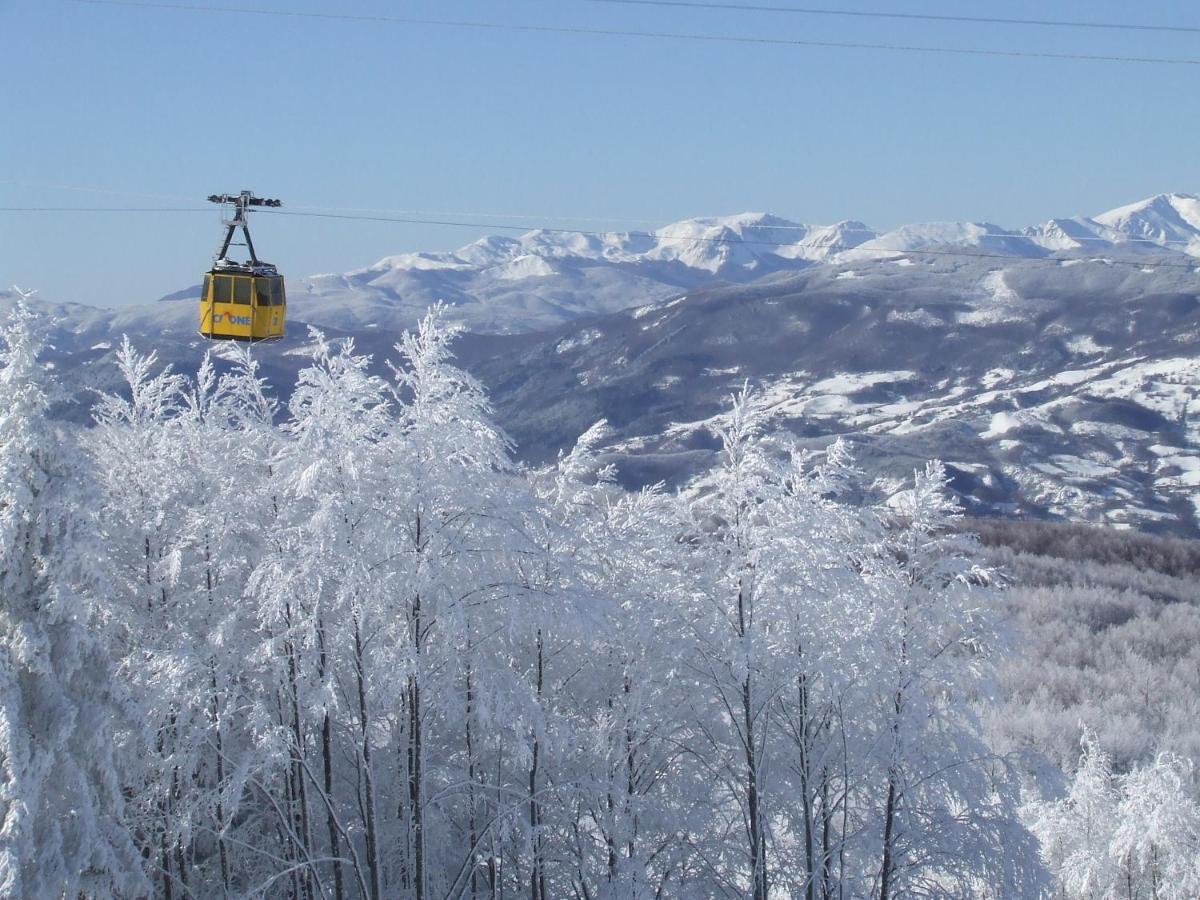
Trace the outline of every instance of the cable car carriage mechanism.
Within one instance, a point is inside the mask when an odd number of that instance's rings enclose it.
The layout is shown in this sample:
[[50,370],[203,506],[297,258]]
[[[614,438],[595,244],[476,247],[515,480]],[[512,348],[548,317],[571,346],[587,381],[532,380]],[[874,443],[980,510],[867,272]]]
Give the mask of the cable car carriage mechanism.
[[[200,307],[200,333],[206,338],[214,340],[237,340],[254,342],[282,337],[285,332],[286,298],[283,278],[274,266],[257,258],[248,227],[247,217],[251,207],[281,207],[281,200],[256,197],[248,190],[236,195],[210,195],[208,201],[222,205],[233,204],[233,218],[223,218],[225,236],[212,268],[204,277]],[[246,262],[231,261],[227,255],[238,227],[243,231],[244,242],[249,258]]]

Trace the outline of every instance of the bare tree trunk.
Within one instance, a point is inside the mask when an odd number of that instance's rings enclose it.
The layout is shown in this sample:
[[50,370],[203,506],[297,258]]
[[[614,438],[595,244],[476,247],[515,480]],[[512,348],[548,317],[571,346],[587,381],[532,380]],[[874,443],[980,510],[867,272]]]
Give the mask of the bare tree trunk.
[[[186,895],[188,892],[188,872],[181,841],[175,841],[174,846],[175,859],[179,880]],[[179,784],[178,769],[173,770],[171,797],[173,801],[178,802],[181,797],[181,789]],[[174,716],[172,716],[172,729],[174,726]]]
[[[334,878],[335,900],[344,900],[344,887],[338,824],[332,806],[333,794],[332,724],[327,708],[323,714],[322,731],[323,785],[327,805],[326,810],[327,825]],[[318,619],[317,627],[318,647],[318,675],[323,683],[327,673],[327,656],[323,621]]]
[[353,620],[354,644],[361,739],[361,754],[363,765],[365,800],[366,850],[371,892],[370,900],[381,900],[381,879],[379,859],[374,786],[370,754],[371,742],[369,730],[370,720],[365,687],[364,655],[358,616],[354,615]]
[[631,681],[626,673],[623,685],[625,697],[625,752],[626,774],[626,799],[627,813],[631,818],[631,828],[627,846],[627,858],[632,862],[635,855],[636,842],[639,831],[639,821],[636,812],[636,778],[635,741],[630,716]]
[[471,854],[470,897],[475,900],[478,890],[478,869],[475,858],[476,853],[475,849],[478,839],[476,788],[477,773],[472,731],[472,721],[474,700],[471,657],[472,647],[468,621],[466,683],[465,737],[468,764],[468,847]]
[[398,851],[398,888],[403,892],[411,891],[413,876],[412,820],[411,816],[414,751],[411,738],[412,729],[409,686],[407,681],[399,696],[397,747],[404,746],[402,758],[398,763],[398,776],[404,789],[397,791],[397,819],[402,829]]
[[880,887],[880,900],[889,900],[890,895],[892,871],[894,866],[892,845],[894,829],[896,794],[895,780],[893,773],[889,772],[888,786],[885,810],[884,840]]
[[210,717],[212,721],[215,735],[216,783],[218,798],[216,805],[218,851],[223,895],[227,895],[229,890],[229,869],[227,849],[223,834],[225,819],[223,804],[220,799],[220,791],[225,779],[224,768],[222,734],[219,722],[219,711],[215,671],[210,664]]
[[[529,819],[533,857],[530,878],[531,900],[547,900],[541,852],[541,815],[540,804],[537,798],[537,780],[539,764],[540,744],[535,732],[532,744],[532,759],[529,774]],[[539,703],[542,695],[544,674],[544,651],[543,634],[540,627],[537,632],[536,693]]]
[[423,739],[421,724],[421,701],[420,684],[416,677],[410,677],[409,686],[410,711],[412,727],[411,733],[412,763],[410,793],[412,808],[415,872],[415,900],[424,900],[425,892],[425,874],[422,783],[423,773],[422,769]]
[[849,824],[849,806],[850,782],[848,746],[842,702],[838,701],[838,725],[842,746],[842,790],[841,807],[842,811],[838,857],[838,892],[839,900],[844,900],[846,879],[845,875],[846,865],[846,843]]
[[[799,743],[799,773],[804,821],[805,863],[805,900],[815,900],[816,892],[816,870],[814,858],[815,837],[811,797],[809,738],[809,691],[806,676],[802,673],[797,677],[798,700],[798,722],[795,726],[795,735]],[[798,649],[798,656],[802,655],[802,650]]]
[[752,703],[751,679],[748,674],[742,684],[742,702],[745,733],[746,780],[753,893],[754,900],[767,900],[766,859],[759,791],[759,776],[755,751],[755,742]]
[[[501,861],[497,853],[496,840],[496,827],[491,830],[491,851],[489,855],[488,866],[489,887],[491,900],[503,900],[503,873],[501,869]],[[498,740],[496,763],[496,815],[499,816],[503,801],[503,739]]]
[[152,557],[151,550],[149,533],[144,533],[144,559],[145,563],[144,574],[145,582],[147,586],[147,612],[153,612],[153,598],[151,562]]
[[[616,799],[614,795],[614,784],[616,777],[616,772],[610,770],[606,795],[606,803],[609,819],[608,826],[605,830],[605,842],[607,851],[608,881],[610,885],[615,884],[618,876],[618,861],[616,841],[617,820]],[[611,694],[607,701],[608,712],[611,718],[614,711],[614,702]]]
[[[294,898],[302,898],[300,867],[301,856],[297,844],[295,826],[295,813],[297,790],[294,767],[289,766],[284,781],[284,804],[287,811],[287,830],[285,834],[282,826],[277,826],[280,831],[280,838],[285,844],[286,859],[290,864],[288,868],[290,882],[292,887],[290,895]],[[281,725],[285,719],[282,703],[279,703],[279,714]]]
[[[891,894],[893,873],[895,868],[894,849],[895,820],[899,799],[897,791],[898,772],[897,767],[900,754],[900,719],[903,708],[903,697],[902,688],[898,686],[893,697],[894,719],[892,725],[893,736],[892,755],[888,771],[888,784],[885,804],[884,841],[881,864],[880,887],[880,900],[888,900]],[[900,647],[900,663],[902,672],[907,658],[907,604],[901,619],[902,637]],[[897,682],[902,685],[902,678]],[[910,586],[912,582],[910,573]]]
[[[408,680],[408,696],[410,731],[410,768],[409,789],[414,847],[415,900],[425,900],[425,854],[423,806],[423,751],[421,677],[421,659],[423,628],[421,595],[418,591],[413,598],[410,628],[413,651],[413,671]],[[417,533],[417,543],[420,547],[420,519],[418,516]]]
[[163,828],[160,838],[160,865],[162,880],[164,900],[173,900],[173,883],[171,873],[171,862],[167,832],[167,824],[168,818],[166,801],[159,800],[159,811],[163,821]]
[[[419,590],[413,594],[410,623],[413,658],[413,671],[408,680],[408,697],[410,721],[409,786],[414,852],[415,900],[425,900],[425,843],[424,839],[423,754],[421,679],[421,660],[424,626],[421,594]],[[415,517],[414,545],[419,567],[424,548],[422,511],[418,505]]]
[[821,813],[822,825],[821,882],[822,886],[821,900],[828,900],[832,895],[832,852],[831,847],[832,815],[829,805],[829,777],[828,768],[823,766],[821,772]]
[[[162,828],[160,839],[160,862],[159,866],[162,875],[163,893],[164,900],[173,900],[173,881],[171,871],[171,856],[168,835],[170,828],[170,797],[159,798],[157,806]],[[144,579],[147,589],[146,602],[147,612],[153,612],[154,604],[153,599],[152,552],[149,532],[144,532]],[[166,747],[162,729],[156,735],[155,750],[160,759]]]
[[[755,751],[756,741],[754,727],[752,681],[749,664],[741,686],[744,749],[745,753],[747,802],[752,882],[752,892],[754,900],[767,900],[768,889],[765,846],[760,805],[759,784],[759,773]],[[748,633],[748,603],[745,587],[740,585],[738,595],[738,620],[739,636],[744,639]]]
[[[293,756],[292,767],[297,788],[296,793],[297,807],[295,827],[302,844],[301,850],[306,861],[312,857],[312,840],[310,828],[307,792],[303,775],[304,747],[304,736],[298,697],[298,671],[295,646],[289,637],[285,642],[285,651],[287,656],[293,742]],[[307,866],[302,873],[302,890],[306,900],[311,900],[314,891],[313,874]],[[285,605],[286,622],[290,632],[291,624],[290,605]]]
[[881,865],[880,888],[880,900],[889,900],[892,886],[892,878],[895,867],[894,852],[895,821],[899,800],[897,789],[898,772],[896,767],[899,750],[899,719],[902,708],[902,699],[901,694],[898,690],[894,698],[894,709],[896,720],[893,724],[894,742],[892,763],[889,767],[887,793],[885,805],[883,854]]
[[[228,895],[229,887],[229,869],[227,849],[223,833],[225,818],[220,794],[224,780],[224,768],[222,736],[219,718],[219,706],[215,656],[210,656],[209,662],[210,672],[210,719],[215,733],[216,778],[217,802],[216,806],[218,851],[223,895]],[[204,555],[207,599],[210,609],[214,602],[214,584],[210,540],[206,530],[204,537]]]

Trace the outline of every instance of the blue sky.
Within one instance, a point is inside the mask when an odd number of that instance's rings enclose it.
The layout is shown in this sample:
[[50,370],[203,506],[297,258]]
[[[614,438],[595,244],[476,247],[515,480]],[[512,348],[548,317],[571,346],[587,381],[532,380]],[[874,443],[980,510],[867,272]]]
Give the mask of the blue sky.
[[[921,220],[974,219],[1014,227],[1057,215],[1092,214],[1163,191],[1199,192],[1198,66],[1170,66],[651,40],[643,38],[530,33],[78,4],[61,0],[0,0],[5,72],[0,94],[0,206],[201,206],[208,193],[253,188],[291,206],[385,209],[496,215],[495,221],[637,229],[690,216],[763,209],[808,223],[858,219],[880,228]],[[649,8],[573,0],[325,0],[190,0],[191,4],[860,42],[1200,58],[1200,34],[1138,33]],[[100,304],[147,301],[198,281],[219,239],[216,212],[154,214],[0,213],[0,283],[34,287],[50,298]],[[361,267],[393,252],[459,247],[490,229],[259,216],[253,227],[260,254],[294,276]],[[823,6],[849,9],[1142,22],[1200,26],[1200,9],[1188,2],[1110,0],[825,2]]]

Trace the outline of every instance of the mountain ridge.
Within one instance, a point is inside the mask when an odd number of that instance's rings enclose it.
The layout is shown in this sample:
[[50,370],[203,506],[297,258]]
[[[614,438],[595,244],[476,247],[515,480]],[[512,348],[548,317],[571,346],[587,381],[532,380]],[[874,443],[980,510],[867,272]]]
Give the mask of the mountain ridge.
[[[754,212],[686,219],[649,231],[596,232],[537,228],[516,236],[489,235],[450,251],[421,251],[388,255],[372,264],[342,273],[323,273],[288,280],[293,315],[310,323],[336,328],[407,327],[432,303],[443,300],[472,331],[504,333],[533,332],[585,315],[608,313],[666,299],[684,292],[722,283],[745,284],[773,275],[795,273],[815,265],[844,265],[921,252],[983,253],[1020,259],[1121,257],[1136,260],[1163,255],[1187,262],[1200,256],[1200,200],[1189,194],[1164,193],[1090,217],[1057,218],[1013,231],[988,222],[917,222],[880,232],[854,219],[827,225],[803,224],[770,213]],[[199,285],[170,294],[162,300],[195,299]]]

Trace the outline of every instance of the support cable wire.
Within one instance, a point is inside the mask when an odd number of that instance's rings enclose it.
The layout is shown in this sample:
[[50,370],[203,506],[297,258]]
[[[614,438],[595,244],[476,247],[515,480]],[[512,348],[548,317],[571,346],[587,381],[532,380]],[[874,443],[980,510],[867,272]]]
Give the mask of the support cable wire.
[[[923,255],[1056,263],[1089,261],[1101,261],[1107,264],[1136,266],[1142,268],[1171,268],[1193,271],[1199,263],[1195,263],[1079,256],[1068,257],[1056,256],[1023,257],[1004,253],[930,249],[904,249],[860,246],[847,248],[845,252],[879,253],[900,256],[919,256]],[[489,229],[526,232],[530,230],[529,224],[483,223],[453,220],[361,215],[344,213],[293,211],[278,209],[261,209],[258,214],[267,215],[481,229]],[[713,238],[690,235],[674,235],[643,231],[594,231],[553,227],[533,229],[551,234],[578,235],[593,237],[643,237],[659,240],[709,244],[780,246],[779,242],[753,239]],[[209,208],[72,207],[0,207],[0,212],[145,213],[212,212]],[[990,236],[1021,239],[1022,235],[994,234]]]
[[581,0],[585,2],[615,5],[700,9],[722,12],[728,11],[803,15],[915,21],[933,21],[972,24],[995,24],[1020,26],[1181,33],[1200,33],[1200,26],[1193,26],[1050,19],[1035,19],[865,10],[844,10],[814,7],[782,6],[720,2],[700,2],[696,0]]
[[[485,219],[518,220],[528,220],[532,222],[580,222],[618,224],[630,223],[639,225],[660,226],[662,220],[612,216],[607,217],[530,214],[507,212],[456,211],[367,207],[336,207],[312,205],[298,205],[288,203],[288,210],[382,214],[434,217],[463,217]],[[4,178],[0,178],[0,184],[39,190],[56,190],[113,196],[147,198],[187,204],[194,200],[195,196],[141,192],[69,185],[58,183],[43,183]],[[798,226],[772,225],[755,225],[758,229],[793,229]]]
[[8,178],[0,178],[0,183],[12,186],[40,190],[56,190],[113,196],[144,198],[181,203],[191,203],[196,199],[194,195],[181,195],[110,189],[86,186],[78,186],[59,183],[40,183]]
[[[526,220],[529,224],[523,226],[483,222],[471,223],[458,221],[446,222],[446,226],[537,230],[550,231],[556,230],[537,223],[553,222],[629,223],[658,226],[662,220],[642,219],[627,217],[600,217],[563,215],[479,212],[475,211],[440,211],[387,208],[337,207],[289,204],[283,214],[298,215],[302,212],[328,214],[368,214],[361,217],[370,222],[377,216],[383,221],[398,221],[408,224],[442,224],[429,221],[429,217],[513,220]],[[63,190],[119,196],[143,197],[187,201],[192,198],[179,195],[157,194],[55,184],[40,184],[0,178],[0,182],[30,188]],[[4,207],[0,211],[59,212],[130,212],[211,211],[207,208],[50,207]],[[881,237],[888,233],[868,228],[839,228],[838,223],[822,224],[765,224],[753,223],[750,227],[757,231],[777,231],[794,232],[798,230],[837,229],[844,234],[861,234]],[[1155,239],[1126,236],[1117,241],[1100,236],[1069,236],[1075,242],[1146,244],[1157,246],[1193,246],[1200,240]],[[569,229],[557,229],[562,233],[594,235],[646,235],[669,238],[659,233],[659,229],[644,231],[617,229],[609,231]],[[1019,240],[1032,238],[1018,232],[983,232],[978,237],[1009,238]],[[729,243],[773,243],[765,241],[743,241],[728,239]],[[714,241],[719,239],[686,238],[679,236],[680,240],[687,239]],[[413,219],[394,219],[390,217],[421,217]],[[697,217],[702,220],[719,217]]]
[[63,206],[51,207],[37,207],[12,206],[8,207],[0,207],[0,212],[35,212],[64,213],[92,212],[113,213],[178,213],[213,212],[212,207],[206,208],[194,207],[190,208],[176,207],[171,208],[157,207],[67,207]]
[[[515,231],[529,231],[529,225],[490,223],[486,225],[460,221],[405,218],[275,210],[263,210],[268,215],[296,216],[452,227],[487,228]],[[780,246],[778,242],[752,239],[710,238],[688,235],[673,235],[642,231],[593,231],[559,228],[540,228],[536,230],[552,234],[577,235],[592,237],[644,237],[661,240],[673,240],[685,243]],[[852,247],[843,252],[855,251],[890,254],[901,256],[928,254],[932,255],[995,259],[1055,262],[1077,262],[1088,257],[1021,257],[1012,254],[928,249],[907,250],[883,248]],[[1142,266],[1146,268],[1176,268],[1190,270],[1195,269],[1195,264],[1111,259],[1103,258],[1106,263]],[[1018,235],[991,235],[997,237],[1022,237]]]
[[208,13],[230,13],[291,18],[347,21],[499,31],[613,37],[629,37],[667,40],[768,46],[868,50],[950,55],[1148,64],[1200,66],[1200,58],[1163,57],[1014,50],[841,41],[832,41],[607,28],[561,25],[543,25],[493,21],[387,16],[269,9],[257,7],[159,3],[152,0],[62,0],[69,3],[99,6],[145,8]]

